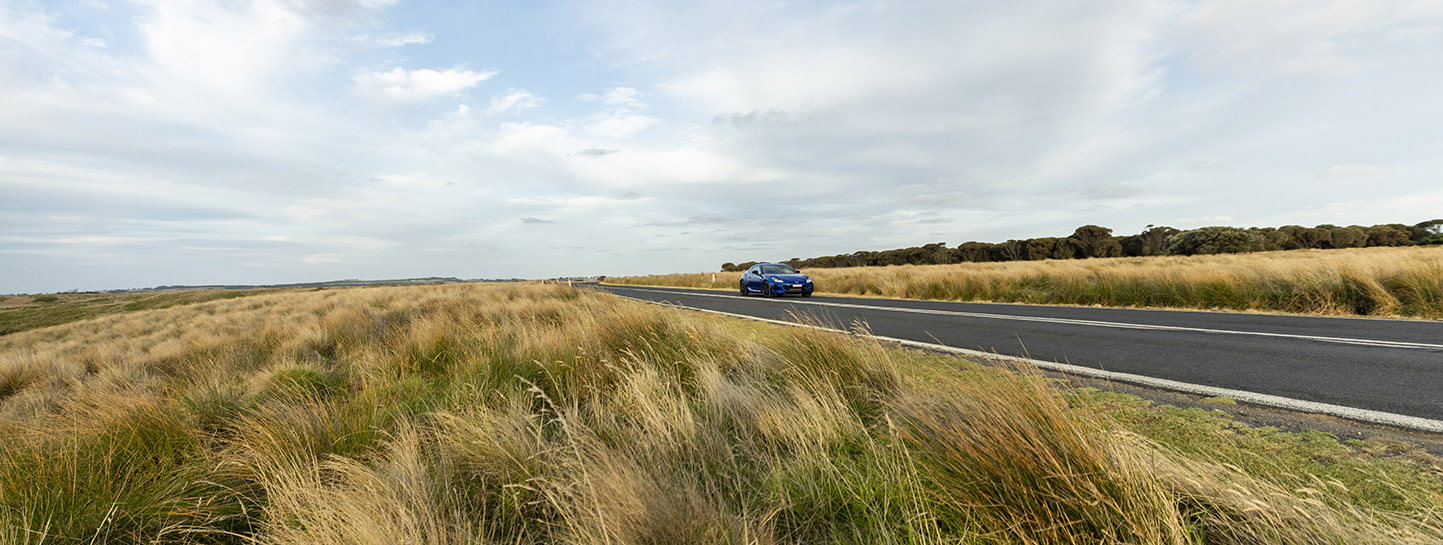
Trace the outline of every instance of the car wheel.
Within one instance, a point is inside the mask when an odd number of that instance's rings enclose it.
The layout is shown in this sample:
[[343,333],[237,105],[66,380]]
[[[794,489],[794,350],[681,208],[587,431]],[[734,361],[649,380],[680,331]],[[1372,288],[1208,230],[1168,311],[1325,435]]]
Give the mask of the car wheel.
[[740,296],[748,296],[749,294],[744,281],[740,281],[739,286]]
[[762,285],[763,296],[769,298],[774,296],[771,286],[770,281],[765,281]]
[[802,297],[810,297],[812,296],[812,292],[803,292],[802,295]]

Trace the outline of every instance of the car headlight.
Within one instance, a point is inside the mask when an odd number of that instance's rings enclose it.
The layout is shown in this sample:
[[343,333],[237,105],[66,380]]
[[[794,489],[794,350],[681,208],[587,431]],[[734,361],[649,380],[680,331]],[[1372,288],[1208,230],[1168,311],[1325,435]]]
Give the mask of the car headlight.
[[771,281],[778,283],[785,283],[785,281],[778,277],[772,277]]

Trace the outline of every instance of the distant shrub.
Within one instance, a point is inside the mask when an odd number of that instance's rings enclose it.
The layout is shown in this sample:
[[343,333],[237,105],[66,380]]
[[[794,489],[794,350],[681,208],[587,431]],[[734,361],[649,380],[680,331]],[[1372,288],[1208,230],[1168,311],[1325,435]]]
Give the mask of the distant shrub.
[[1069,238],[1055,238],[1053,244],[1050,256],[1053,259],[1071,259],[1075,257],[1075,250]]
[[1066,239],[1074,250],[1074,257],[1081,259],[1099,257],[1119,257],[1123,255],[1123,249],[1120,242],[1112,236],[1112,229],[1094,225],[1085,225],[1076,229],[1072,235]]
[[1168,238],[1164,251],[1171,255],[1191,255],[1252,252],[1263,250],[1263,238],[1260,234],[1239,228],[1220,227],[1208,227],[1182,232]]
[[1350,226],[1348,227],[1335,227],[1331,228],[1330,243],[1329,248],[1343,248],[1366,247],[1368,236],[1366,228],[1360,226]]
[[1305,227],[1297,225],[1286,225],[1276,229],[1286,237],[1283,242],[1281,249],[1286,250],[1290,250],[1307,248],[1305,234],[1309,229]]
[[1302,231],[1299,235],[1303,248],[1317,249],[1330,248],[1332,244],[1332,236],[1335,226],[1324,224],[1313,228]]
[[1056,238],[1050,237],[1041,237],[1027,240],[1027,260],[1041,260],[1050,258],[1053,251],[1056,245]]
[[1259,235],[1262,245],[1262,250],[1267,251],[1274,251],[1290,249],[1296,249],[1296,245],[1290,248],[1289,243],[1291,238],[1288,232],[1273,228],[1253,228],[1249,230]]
[[1177,229],[1165,226],[1156,227],[1149,225],[1147,229],[1139,234],[1121,238],[1124,255],[1131,256],[1144,256],[1161,255],[1167,238],[1181,231]]
[[1368,238],[1367,243],[1368,246],[1402,246],[1410,243],[1410,232],[1407,226],[1399,224],[1376,225],[1367,229],[1367,234]]
[[919,252],[922,258],[922,263],[931,264],[948,264],[958,262],[957,256],[953,250],[944,243],[934,243],[924,245]]
[[1443,245],[1443,232],[1438,234],[1433,234],[1423,239],[1420,243],[1422,245]]
[[1443,234],[1443,219],[1435,219],[1418,223],[1410,229],[1410,239],[1419,244],[1427,245],[1432,244],[1436,244],[1439,242],[1427,242],[1431,240],[1437,241],[1437,235]]
[[40,295],[38,296],[34,296],[31,300],[37,303],[50,303],[58,301],[60,299],[54,295]]
[[985,262],[990,260],[992,244],[980,242],[970,241],[959,245],[956,251],[956,255],[959,260],[965,262]]

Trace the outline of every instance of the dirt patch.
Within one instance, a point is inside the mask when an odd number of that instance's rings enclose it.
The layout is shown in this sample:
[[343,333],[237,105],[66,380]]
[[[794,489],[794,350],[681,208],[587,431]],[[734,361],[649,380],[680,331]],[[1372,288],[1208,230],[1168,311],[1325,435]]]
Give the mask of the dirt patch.
[[0,296],[0,310],[12,308],[25,307],[36,305],[32,296],[24,295],[8,295],[4,296]]

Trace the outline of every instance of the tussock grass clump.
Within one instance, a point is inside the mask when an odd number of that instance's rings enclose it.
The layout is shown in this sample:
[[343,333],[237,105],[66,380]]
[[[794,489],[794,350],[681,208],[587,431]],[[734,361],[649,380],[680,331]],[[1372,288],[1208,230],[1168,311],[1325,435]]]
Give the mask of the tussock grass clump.
[[67,425],[60,424],[55,436],[6,437],[0,452],[0,527],[11,527],[26,535],[15,538],[36,543],[79,542],[192,543],[190,532],[223,532],[243,529],[247,524],[239,504],[225,489],[204,479],[209,472],[199,435],[174,408],[147,400],[105,409],[91,408],[76,410],[76,416],[88,419]]
[[[1443,318],[1443,249],[1431,247],[1379,247],[1329,250],[1309,250],[1244,254],[1035,261],[815,269],[805,271],[815,279],[818,293],[923,299],[1164,308],[1216,309],[1352,316]],[[735,289],[737,274],[712,273],[607,278],[608,283]]]
[[1186,526],[1168,491],[1144,470],[1115,455],[1099,425],[1085,414],[1071,410],[1037,377],[1024,374],[998,375],[985,383],[950,381],[938,385],[939,395],[903,398],[899,410],[903,438],[917,449],[920,462],[939,480],[936,496],[955,518],[974,520],[980,527],[998,529],[1008,540],[1024,543],[1186,543]]
[[1250,473],[1121,432],[1094,406],[1075,403],[1026,371],[934,366],[918,374],[914,357],[871,341],[821,331],[742,328],[724,320],[652,307],[556,285],[447,286],[273,294],[116,316],[8,336],[0,347],[0,372],[26,379],[0,406],[0,540],[18,543],[636,543],[1348,543],[1438,542],[1443,495],[1426,486],[1404,491],[1397,509],[1359,506],[1326,484],[1304,493],[1277,472]]
[[385,545],[398,543],[465,544],[484,543],[481,521],[468,518],[471,513],[462,505],[468,498],[441,487],[448,483],[435,473],[449,465],[440,452],[429,448],[415,428],[402,422],[388,439],[379,444],[375,463],[367,463],[358,458],[331,456],[322,459],[298,458],[297,453],[276,451],[258,480],[265,490],[264,518],[259,533],[266,543],[303,545],[336,543]]

